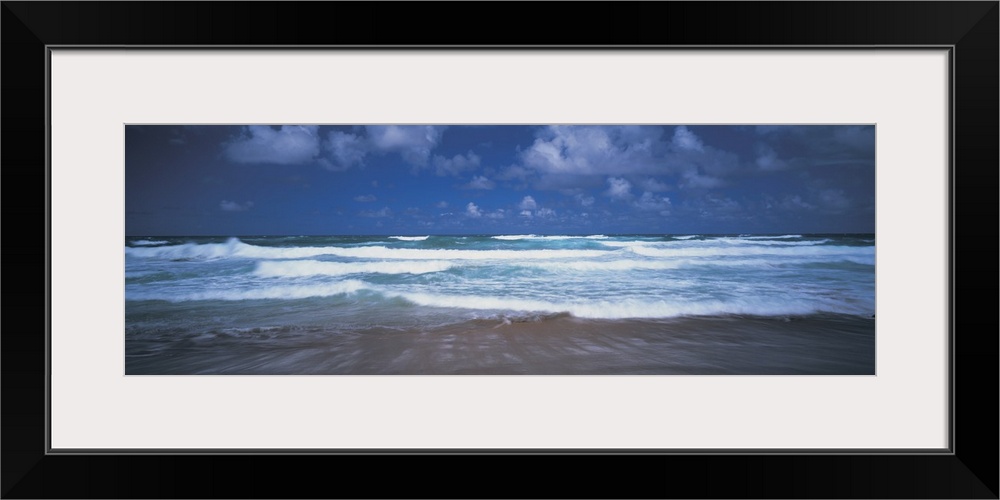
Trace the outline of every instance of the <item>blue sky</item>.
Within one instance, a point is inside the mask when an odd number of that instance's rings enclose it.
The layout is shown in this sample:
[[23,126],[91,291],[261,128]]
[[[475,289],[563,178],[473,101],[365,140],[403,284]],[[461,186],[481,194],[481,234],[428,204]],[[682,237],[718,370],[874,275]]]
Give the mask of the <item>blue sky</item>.
[[686,126],[400,125],[360,126],[274,125],[236,126],[129,125],[125,127],[125,223],[128,236],[366,234],[407,235],[445,234],[780,233],[875,233],[875,126]]

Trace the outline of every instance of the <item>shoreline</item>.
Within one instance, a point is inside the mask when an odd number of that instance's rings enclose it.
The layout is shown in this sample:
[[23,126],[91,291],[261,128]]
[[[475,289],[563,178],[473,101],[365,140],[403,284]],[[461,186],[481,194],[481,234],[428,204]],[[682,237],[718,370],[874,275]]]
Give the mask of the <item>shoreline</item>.
[[780,317],[742,316],[696,316],[666,319],[594,320],[559,314],[531,318],[472,320],[430,329],[394,329],[375,327],[340,332],[325,326],[265,326],[229,331],[156,331],[155,335],[134,331],[125,338],[125,375],[223,374],[290,375],[794,375],[875,375],[875,319],[835,313]]

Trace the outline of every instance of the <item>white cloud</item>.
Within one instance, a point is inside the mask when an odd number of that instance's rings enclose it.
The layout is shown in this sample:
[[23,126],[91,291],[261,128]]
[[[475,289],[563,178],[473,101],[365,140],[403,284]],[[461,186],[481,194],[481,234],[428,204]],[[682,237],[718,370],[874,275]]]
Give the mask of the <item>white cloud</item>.
[[463,172],[476,169],[480,164],[480,157],[471,151],[464,155],[456,155],[451,158],[446,158],[439,155],[434,155],[433,162],[436,170],[436,174],[440,176],[450,175],[455,176],[459,175]]
[[585,195],[581,193],[574,196],[574,197],[581,205],[585,207],[593,205],[595,201],[594,197]]
[[501,219],[505,217],[505,211],[502,209],[498,209],[493,212],[491,212],[485,215],[487,217],[493,219]]
[[779,158],[773,148],[765,144],[759,144],[757,147],[757,157],[755,163],[762,171],[772,171],[781,170],[787,167],[787,163]]
[[542,174],[605,175],[616,175],[649,169],[655,166],[652,160],[654,151],[660,142],[661,127],[552,126],[542,130],[532,145],[521,153],[521,160],[524,166]]
[[235,212],[246,211],[250,209],[255,204],[251,201],[247,201],[242,204],[236,202],[224,200],[220,202],[220,209],[224,211]]
[[653,211],[666,212],[670,210],[672,206],[669,197],[659,197],[648,191],[646,191],[636,200],[635,205],[636,208],[643,211]]
[[528,218],[534,217],[531,211],[529,210],[523,210],[520,212],[520,216]]
[[532,196],[525,196],[517,207],[523,210],[532,210],[537,208],[537,204]]
[[387,126],[366,126],[369,142],[377,149],[384,152],[398,152],[406,162],[421,167],[427,165],[432,151],[440,141],[444,128],[437,126],[404,126],[391,125]]
[[477,218],[482,216],[482,213],[479,208],[475,203],[471,202],[466,205],[466,216],[473,217]]
[[354,200],[358,202],[372,202],[376,201],[376,197],[373,195],[368,194],[370,195],[362,195],[356,196],[355,195]]
[[282,126],[277,129],[267,126],[246,126],[242,131],[239,137],[225,144],[224,149],[225,156],[232,161],[240,163],[289,164],[300,164],[313,161],[320,152],[320,143],[318,133],[318,126]]
[[447,201],[441,201],[437,203],[436,202],[435,207],[437,208],[444,209],[442,208],[447,208],[449,205]]
[[623,178],[617,178],[609,177],[607,181],[609,188],[605,193],[613,199],[622,200],[627,199],[631,197],[631,183],[627,180]]
[[359,215],[366,217],[380,218],[389,217],[393,214],[389,207],[384,207],[377,211],[368,210],[360,212]]
[[[553,126],[539,130],[533,143],[519,154],[519,164],[505,168],[495,178],[506,180],[519,179],[539,190],[557,190],[565,193],[598,186],[608,177],[626,179],[642,190],[656,193],[672,190],[674,186],[707,188],[723,186],[725,179],[738,172],[741,166],[740,157],[733,153],[707,146],[695,133],[685,126],[677,126],[669,133],[670,128],[657,126]],[[611,190],[605,194],[614,197],[615,190]]]
[[[374,153],[397,153],[408,163],[417,167],[427,167],[433,150],[439,144],[444,127],[434,126],[414,126],[391,125],[387,126],[366,126],[364,135],[337,131],[328,133],[327,140],[322,144],[327,156],[319,159],[319,163],[329,170],[342,171],[355,166],[364,166],[367,155]],[[451,160],[442,159],[445,164],[438,170],[446,173],[451,169],[463,169],[473,162],[478,166],[479,157],[467,158],[460,155]]]
[[489,190],[495,188],[495,183],[484,176],[474,176],[472,180],[467,184],[462,187],[469,189],[474,189]]
[[553,217],[557,214],[556,213],[555,211],[549,208],[542,208],[536,211],[536,216],[545,218],[546,217]]
[[323,163],[326,168],[336,171],[342,171],[357,165],[363,165],[365,156],[368,154],[370,147],[366,140],[358,135],[336,131],[328,133],[328,137],[324,145],[331,155],[333,161],[328,161]]
[[704,149],[702,141],[692,132],[685,126],[678,126],[675,130],[672,140],[672,144],[674,148],[683,151],[696,151],[700,152]]

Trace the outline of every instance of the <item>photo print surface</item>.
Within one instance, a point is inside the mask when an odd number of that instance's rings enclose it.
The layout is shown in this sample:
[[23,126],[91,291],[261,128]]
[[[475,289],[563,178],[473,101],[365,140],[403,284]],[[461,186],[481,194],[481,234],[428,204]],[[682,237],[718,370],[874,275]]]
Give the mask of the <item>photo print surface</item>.
[[257,124],[253,125],[125,125],[125,375],[875,375],[875,125],[333,125]]

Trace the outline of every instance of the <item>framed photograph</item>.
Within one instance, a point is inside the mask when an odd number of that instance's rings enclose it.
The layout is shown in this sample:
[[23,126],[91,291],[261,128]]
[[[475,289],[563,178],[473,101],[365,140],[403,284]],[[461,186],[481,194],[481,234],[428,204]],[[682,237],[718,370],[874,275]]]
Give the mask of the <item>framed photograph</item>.
[[[653,5],[610,9],[640,24],[614,43],[581,35],[524,46],[488,40],[490,30],[445,41],[403,30],[375,38],[358,19],[391,19],[374,33],[414,16],[420,4],[402,4],[381,15],[377,4],[113,4],[4,2],[5,105],[5,164],[11,185],[45,186],[45,233],[31,240],[45,257],[43,329],[7,328],[4,341],[4,496],[301,496],[310,486],[273,478],[239,481],[248,460],[290,470],[312,461],[352,474],[388,463],[403,481],[384,485],[348,484],[336,496],[543,496],[567,489],[537,468],[527,474],[548,489],[529,492],[511,482],[480,492],[420,488],[411,460],[439,460],[477,478],[480,455],[522,464],[590,458],[579,473],[600,478],[605,467],[623,467],[644,477],[625,487],[611,477],[572,491],[598,496],[777,497],[997,497],[996,430],[996,399],[970,396],[972,383],[995,395],[996,320],[956,300],[996,289],[993,273],[973,272],[979,254],[994,262],[996,239],[973,228],[996,226],[997,144],[997,3],[661,4],[674,31],[648,25]],[[447,11],[514,21],[515,13],[469,3]],[[697,34],[678,20],[704,17],[725,6],[720,22]],[[319,18],[355,25],[322,39]],[[597,21],[609,12],[585,3],[578,14]],[[8,258],[29,258],[17,243],[7,245]],[[208,467],[210,486],[186,477]],[[767,19],[750,30],[733,29],[744,19]]]

